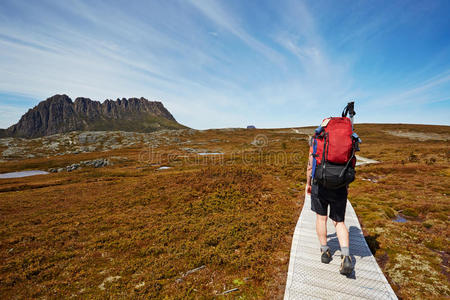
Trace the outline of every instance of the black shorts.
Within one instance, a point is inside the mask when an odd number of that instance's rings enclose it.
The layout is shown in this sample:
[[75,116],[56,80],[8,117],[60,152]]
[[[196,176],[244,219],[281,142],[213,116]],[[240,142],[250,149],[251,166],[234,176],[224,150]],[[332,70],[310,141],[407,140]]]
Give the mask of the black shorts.
[[328,209],[328,205],[330,206],[330,210],[329,217],[334,221],[339,222],[343,222],[345,218],[345,214],[347,199],[348,192],[346,186],[335,190],[327,189],[322,186],[318,184],[312,184],[311,191],[311,209],[319,215],[326,216]]

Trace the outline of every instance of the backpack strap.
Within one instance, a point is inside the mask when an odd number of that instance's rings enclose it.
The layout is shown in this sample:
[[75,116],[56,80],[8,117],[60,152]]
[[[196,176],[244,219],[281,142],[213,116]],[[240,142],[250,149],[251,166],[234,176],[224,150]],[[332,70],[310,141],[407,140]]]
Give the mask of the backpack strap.
[[347,162],[345,166],[342,170],[339,176],[339,177],[343,177],[344,174],[348,168],[350,163],[354,157],[355,155],[355,147],[353,147],[352,152],[352,154],[350,158]]
[[312,171],[311,176],[313,179],[315,175],[315,171],[317,162],[316,158],[317,146],[317,140],[315,136],[313,139],[313,152],[312,154],[313,158]]
[[350,163],[355,156],[355,152],[357,151],[361,151],[359,149],[359,143],[361,143],[361,139],[359,137],[356,133],[353,133],[352,136],[352,152],[351,156],[347,162],[345,167],[341,172],[339,176],[340,177],[342,177],[349,166]]
[[321,135],[324,130],[322,126],[320,126],[315,129],[315,133],[312,141],[313,151],[312,155],[313,157],[312,173],[311,176],[313,179],[315,175],[315,171],[317,163],[316,157],[317,151],[317,138]]

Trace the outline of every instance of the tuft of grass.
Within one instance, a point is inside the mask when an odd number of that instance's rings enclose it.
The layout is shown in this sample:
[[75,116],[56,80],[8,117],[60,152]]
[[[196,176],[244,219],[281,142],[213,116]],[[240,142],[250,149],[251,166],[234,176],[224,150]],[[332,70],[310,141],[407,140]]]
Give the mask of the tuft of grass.
[[379,236],[379,234],[374,234],[376,235],[368,235],[364,237],[369,247],[369,248],[373,255],[375,255],[378,249],[380,249],[380,244],[377,240],[377,239]]
[[384,213],[385,212],[387,217],[391,219],[395,217],[396,215],[395,211],[392,208],[388,207],[387,207],[382,208],[384,209]]
[[412,208],[407,208],[403,210],[402,213],[407,216],[413,217],[417,217],[419,215],[416,209]]

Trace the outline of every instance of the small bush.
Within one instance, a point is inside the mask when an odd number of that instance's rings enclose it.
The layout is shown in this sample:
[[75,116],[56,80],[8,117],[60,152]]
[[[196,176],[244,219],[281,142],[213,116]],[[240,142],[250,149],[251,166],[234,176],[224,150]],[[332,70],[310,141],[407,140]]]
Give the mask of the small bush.
[[436,160],[434,157],[432,157],[428,160],[427,158],[426,163],[427,165],[431,165],[435,164]]
[[409,162],[419,162],[419,159],[417,155],[412,152],[411,152],[408,158]]
[[445,239],[442,237],[436,237],[434,238],[433,238],[429,241],[427,241],[424,243],[426,247],[430,248],[431,249],[442,251],[444,251],[447,244]]
[[371,235],[365,236],[365,239],[373,255],[375,255],[376,251],[380,248],[379,241],[378,243],[377,238],[380,236],[377,234],[375,235]]
[[384,210],[385,212],[387,217],[390,218],[394,218],[396,214],[395,215],[395,211],[391,208],[389,207],[385,207]]
[[429,228],[428,229],[432,227],[432,224],[427,222],[425,222],[422,224],[425,228]]
[[402,213],[407,216],[413,217],[417,217],[418,216],[418,212],[414,209],[412,208],[408,208],[404,210],[403,211]]

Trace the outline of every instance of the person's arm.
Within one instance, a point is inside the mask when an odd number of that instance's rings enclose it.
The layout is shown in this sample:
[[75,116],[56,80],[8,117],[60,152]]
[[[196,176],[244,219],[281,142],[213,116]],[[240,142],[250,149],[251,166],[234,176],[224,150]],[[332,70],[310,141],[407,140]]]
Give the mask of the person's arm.
[[308,161],[306,174],[307,178],[306,189],[306,193],[309,194],[311,193],[311,176],[312,170],[313,158],[312,153],[309,153],[309,157]]

